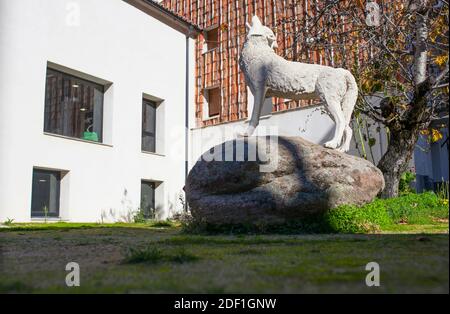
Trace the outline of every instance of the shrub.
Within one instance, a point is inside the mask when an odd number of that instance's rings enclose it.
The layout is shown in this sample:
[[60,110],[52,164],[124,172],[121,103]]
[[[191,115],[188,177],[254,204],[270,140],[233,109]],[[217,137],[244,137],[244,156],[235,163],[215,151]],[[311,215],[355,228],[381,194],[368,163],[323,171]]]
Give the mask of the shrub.
[[411,183],[416,179],[416,174],[408,171],[406,172],[405,172],[401,175],[399,183],[399,191],[400,195],[402,195],[410,193],[415,193],[415,190],[411,187]]
[[342,233],[371,233],[380,231],[381,227],[384,226],[389,225],[390,221],[389,216],[381,202],[373,202],[361,207],[346,205],[341,206],[331,210],[324,215],[324,223],[326,223],[333,232]]
[[145,223],[147,220],[145,213],[143,209],[140,208],[134,213],[133,218],[133,222],[136,223]]
[[386,209],[390,216],[393,223],[406,222],[412,224],[431,224],[437,219],[448,219],[449,209],[433,192],[426,192],[421,194],[409,194],[396,198],[388,199],[382,201],[385,203]]
[[431,224],[435,223],[436,219],[448,219],[449,209],[432,191],[420,194],[411,193],[396,198],[386,199],[377,199],[372,202],[360,207],[344,205],[332,210],[325,215],[327,222],[333,231],[345,233],[358,233],[375,232],[398,223],[419,224]]

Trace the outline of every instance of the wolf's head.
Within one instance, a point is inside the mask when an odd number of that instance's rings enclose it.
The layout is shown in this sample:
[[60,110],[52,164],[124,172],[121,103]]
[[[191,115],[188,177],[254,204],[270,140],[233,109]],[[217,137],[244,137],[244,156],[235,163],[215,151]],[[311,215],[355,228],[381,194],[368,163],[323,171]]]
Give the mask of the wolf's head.
[[258,17],[255,15],[252,19],[252,23],[251,25],[247,23],[246,22],[247,32],[248,30],[247,38],[249,38],[253,36],[261,36],[266,38],[269,46],[273,49],[278,48],[277,41],[276,37],[274,33],[270,28],[263,25],[262,24]]

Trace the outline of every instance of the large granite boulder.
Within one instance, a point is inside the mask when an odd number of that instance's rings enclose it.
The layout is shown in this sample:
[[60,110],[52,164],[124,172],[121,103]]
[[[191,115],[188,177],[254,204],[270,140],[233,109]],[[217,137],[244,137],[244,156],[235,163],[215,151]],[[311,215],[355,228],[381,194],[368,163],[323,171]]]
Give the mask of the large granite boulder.
[[[239,139],[218,145],[204,154],[204,158],[199,159],[188,176],[185,188],[187,200],[194,219],[211,224],[278,224],[301,218],[311,214],[322,213],[341,204],[353,204],[360,205],[371,201],[385,187],[381,171],[368,161],[314,144],[298,137],[273,137],[271,142],[269,137],[252,137]],[[251,158],[258,148],[257,158]],[[215,153],[216,160],[206,161],[211,159]]]

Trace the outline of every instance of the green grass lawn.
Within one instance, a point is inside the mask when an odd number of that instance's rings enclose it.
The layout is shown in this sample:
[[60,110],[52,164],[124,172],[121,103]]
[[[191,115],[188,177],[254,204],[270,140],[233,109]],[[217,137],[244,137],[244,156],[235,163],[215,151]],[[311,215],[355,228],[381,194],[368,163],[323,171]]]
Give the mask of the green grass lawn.
[[[179,227],[162,224],[120,224],[108,225],[86,224],[14,224],[0,229],[0,292],[91,293],[327,293],[449,293],[449,250],[448,221],[428,225],[398,225],[380,234],[352,235],[348,234],[312,235],[192,235],[183,233]],[[81,286],[68,288],[65,284],[65,265],[70,262],[78,262],[81,270]],[[366,287],[365,282],[366,273],[365,265],[373,261],[379,263],[381,271],[381,287]]]

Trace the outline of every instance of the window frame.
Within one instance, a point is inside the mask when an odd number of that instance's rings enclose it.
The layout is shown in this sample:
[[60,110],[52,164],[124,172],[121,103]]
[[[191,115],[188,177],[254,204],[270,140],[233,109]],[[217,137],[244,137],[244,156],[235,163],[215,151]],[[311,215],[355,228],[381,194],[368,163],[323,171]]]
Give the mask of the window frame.
[[[141,212],[143,215],[145,219],[151,219],[155,218],[156,214],[156,195],[157,183],[153,181],[147,180],[141,180],[140,193],[140,206]],[[143,191],[143,186],[145,185],[149,186],[152,192],[152,197],[151,195],[152,202],[151,206],[153,210],[152,212],[151,209],[148,213],[145,207],[144,209],[144,201],[143,196],[144,198]]]
[[[61,207],[61,184],[62,174],[60,171],[43,169],[37,168],[33,168],[32,179],[31,204],[30,212],[31,218],[56,218],[60,217]],[[52,175],[56,175],[56,180],[57,184],[56,187],[56,191],[52,191],[56,194],[54,199],[56,208],[54,213],[49,211],[52,209],[48,208],[47,214],[42,210],[34,210],[35,203],[36,199],[35,181],[37,173]],[[50,208],[51,200],[52,187],[50,183],[48,190],[48,195],[46,196],[46,200],[49,204]]]
[[[217,26],[206,31],[206,37],[205,39],[207,47],[206,51],[211,51],[219,48],[220,46],[220,28]],[[210,33],[211,35],[214,31],[216,39],[215,41],[214,41],[210,39]]]
[[[219,86],[215,86],[210,88],[204,89],[204,97],[207,103],[208,119],[219,117],[221,113],[222,107],[222,96],[221,89]],[[217,108],[217,113],[213,112],[211,115],[211,107],[212,103],[211,98],[211,92],[217,92],[218,101]]]
[[[142,98],[142,103],[141,126],[141,151],[143,152],[156,154],[157,150],[157,146],[156,148],[157,142],[157,110],[159,105],[156,101],[145,98]],[[153,107],[154,112],[153,127],[154,131],[152,132],[146,131],[144,124],[146,120],[146,112],[147,106],[152,107]],[[153,137],[153,150],[149,149],[144,144],[144,137],[147,136]]]
[[[46,72],[45,92],[44,109],[44,134],[52,135],[64,138],[99,144],[104,144],[105,106],[105,94],[108,87],[107,85],[88,79],[82,77],[83,74],[78,75],[58,69],[48,65]],[[49,95],[49,91],[48,80],[49,72],[53,72],[57,75],[61,75],[63,79],[68,79],[77,83],[84,83],[89,87],[94,89],[94,93],[93,97],[95,97],[95,90],[99,90],[101,97],[101,107],[99,110],[100,117],[99,122],[99,126],[95,129],[99,130],[97,132],[93,131],[94,121],[92,121],[92,128],[91,133],[96,133],[98,140],[87,139],[83,137],[85,132],[88,132],[89,127],[82,132],[83,136],[75,136],[65,133],[64,130],[59,132],[52,129],[49,125],[51,122],[49,117],[50,113],[48,107],[52,105],[48,103]],[[61,102],[58,102],[56,111],[64,111],[61,107]],[[95,98],[92,103],[92,113],[94,116],[95,108]],[[56,122],[59,123],[64,124],[63,118],[61,116],[61,121]],[[76,121],[72,128],[77,128]],[[62,94],[65,93],[63,84],[62,90],[63,90]],[[77,109],[72,109],[73,113]],[[58,88],[56,92],[59,92]],[[70,113],[70,110],[66,111]]]

